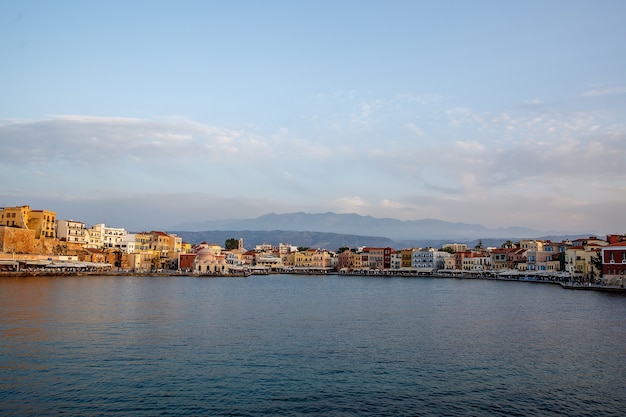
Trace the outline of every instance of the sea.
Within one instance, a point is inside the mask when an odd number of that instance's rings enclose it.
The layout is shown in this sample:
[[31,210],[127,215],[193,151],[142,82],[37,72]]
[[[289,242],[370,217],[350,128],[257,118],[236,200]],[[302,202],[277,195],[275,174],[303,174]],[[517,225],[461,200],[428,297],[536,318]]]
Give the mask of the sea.
[[0,416],[539,416],[626,416],[626,295],[568,290],[555,285],[523,282],[422,277],[416,278],[281,275],[253,276],[245,278],[163,277],[127,277],[121,276],[0,278]]

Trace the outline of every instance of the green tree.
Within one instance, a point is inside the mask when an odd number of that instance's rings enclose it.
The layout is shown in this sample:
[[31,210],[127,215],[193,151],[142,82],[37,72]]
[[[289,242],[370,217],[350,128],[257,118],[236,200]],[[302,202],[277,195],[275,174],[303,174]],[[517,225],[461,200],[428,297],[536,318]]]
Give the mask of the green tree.
[[601,250],[597,250],[596,252],[596,256],[592,256],[590,260],[591,263],[599,273],[600,278],[601,277],[603,276],[602,265],[603,261],[602,260],[602,254]]
[[440,251],[445,252],[452,254],[456,253],[455,252],[455,250],[451,247],[447,247],[443,248],[443,247],[439,249]]
[[309,249],[309,247],[306,247],[300,246],[296,249],[300,252],[301,252],[305,251]]
[[235,250],[239,248],[239,242],[238,240],[234,238],[230,238],[225,241],[225,249],[228,250]]
[[346,252],[344,251],[349,251],[350,249],[351,248],[347,247],[343,246],[345,247],[340,247],[337,251],[336,253],[340,254],[341,253]]

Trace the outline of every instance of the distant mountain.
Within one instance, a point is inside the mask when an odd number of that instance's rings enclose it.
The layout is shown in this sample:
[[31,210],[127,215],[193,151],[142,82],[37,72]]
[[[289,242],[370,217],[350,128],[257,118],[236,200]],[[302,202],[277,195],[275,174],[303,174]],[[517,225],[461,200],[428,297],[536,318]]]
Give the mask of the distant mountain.
[[186,223],[173,226],[171,230],[188,231],[217,230],[244,231],[269,231],[273,230],[292,231],[307,231],[367,236],[380,236],[396,241],[453,240],[458,241],[468,241],[476,239],[517,239],[557,233],[542,231],[524,227],[488,228],[478,224],[454,223],[434,219],[412,220],[406,221],[388,218],[377,218],[355,214],[339,214],[331,212],[315,214],[298,212],[296,213],[279,214],[273,213],[264,215],[254,219],[226,220],[217,220],[198,223]]
[[331,233],[300,231],[283,231],[279,230],[267,231],[221,231],[169,231],[182,237],[183,241],[194,244],[204,242],[225,246],[226,240],[243,238],[245,248],[252,249],[257,245],[268,244],[276,246],[281,243],[312,248],[319,248],[331,250],[335,250],[341,247],[347,247],[354,248],[362,246],[385,247],[398,247],[399,243],[383,237],[360,236]]
[[[312,248],[319,248],[333,250],[343,247],[357,248],[362,246],[379,247],[391,247],[395,249],[422,247],[428,247],[441,248],[444,243],[453,243],[451,240],[437,239],[395,241],[391,239],[383,237],[365,236],[331,233],[300,231],[283,231],[279,230],[267,231],[223,231],[219,230],[211,231],[176,231],[170,230],[169,232],[177,234],[186,242],[193,244],[204,242],[225,246],[226,240],[243,238],[245,247],[252,250],[256,245],[269,244],[276,246],[281,243]],[[507,240],[516,240],[514,239],[490,239],[460,240],[454,240],[455,243],[466,243],[470,249],[480,244],[484,247],[499,247]],[[568,236],[548,236],[538,238],[559,242],[563,240],[572,240],[582,237],[589,237],[585,235],[570,235]]]

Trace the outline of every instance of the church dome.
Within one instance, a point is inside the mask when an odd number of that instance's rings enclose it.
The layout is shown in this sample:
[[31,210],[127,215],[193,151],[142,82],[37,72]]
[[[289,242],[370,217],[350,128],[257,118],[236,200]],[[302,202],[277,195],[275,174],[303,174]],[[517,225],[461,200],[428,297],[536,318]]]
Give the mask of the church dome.
[[215,253],[209,249],[204,248],[204,249],[199,250],[196,254],[195,261],[212,261],[216,259]]

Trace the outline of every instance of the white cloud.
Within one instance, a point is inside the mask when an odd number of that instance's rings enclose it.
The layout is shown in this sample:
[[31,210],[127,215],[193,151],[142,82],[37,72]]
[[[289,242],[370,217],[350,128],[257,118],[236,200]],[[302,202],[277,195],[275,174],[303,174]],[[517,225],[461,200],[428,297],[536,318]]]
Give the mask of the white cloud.
[[613,86],[615,87],[595,88],[587,91],[581,96],[586,97],[595,97],[611,95],[615,95],[626,94],[626,86]]
[[424,135],[424,131],[417,126],[413,123],[407,123],[406,126],[415,136],[420,137]]
[[333,210],[342,213],[348,213],[367,214],[367,208],[371,205],[366,200],[361,197],[357,196],[347,196],[336,199],[332,202]]
[[9,164],[50,163],[57,161],[70,161],[74,163],[96,165],[103,163],[110,164],[133,157],[137,160],[175,160],[192,157],[202,159],[236,151],[237,145],[232,145],[240,136],[239,132],[179,120],[159,121],[125,118],[83,116],[69,115],[39,121],[10,123],[0,126],[0,159]]
[[[514,210],[514,206],[504,204],[503,199],[517,203],[518,215],[527,217],[511,223],[533,226],[532,201],[542,201],[557,211],[603,201],[615,200],[616,186],[626,182],[626,128],[623,122],[599,111],[577,112],[518,109],[496,112],[478,112],[464,106],[445,110],[430,109],[423,114],[407,100],[373,100],[365,112],[372,121],[371,127],[337,130],[322,124],[312,131],[299,126],[279,127],[273,132],[260,132],[256,129],[227,129],[177,117],[163,118],[157,120],[69,115],[34,121],[5,121],[0,127],[0,188],[8,195],[45,193],[49,190],[67,188],[68,195],[83,195],[94,198],[131,195],[135,192],[156,193],[164,191],[198,193],[215,192],[220,201],[238,198],[260,204],[242,204],[240,211],[251,210],[250,216],[289,209],[349,212],[407,219],[428,217],[470,221],[473,216],[492,222],[509,218],[501,210]],[[333,120],[344,126],[351,126],[351,114],[346,113]],[[546,208],[545,218],[557,222],[559,218]],[[479,211],[497,209],[498,215],[485,216]],[[209,206],[221,204],[202,198]]]

